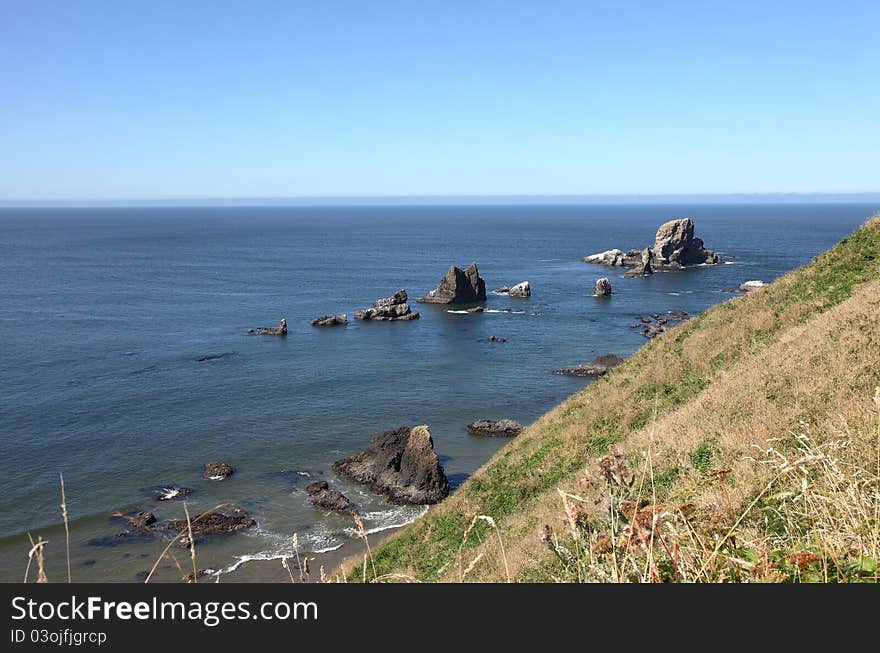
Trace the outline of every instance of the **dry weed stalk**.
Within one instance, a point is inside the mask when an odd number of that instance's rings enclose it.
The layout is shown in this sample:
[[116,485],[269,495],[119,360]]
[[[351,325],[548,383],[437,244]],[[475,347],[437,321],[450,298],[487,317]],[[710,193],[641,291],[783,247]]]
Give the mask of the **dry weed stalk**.
[[65,531],[66,541],[67,582],[72,583],[70,552],[70,538],[68,516],[63,473],[59,472],[61,492],[61,507]]

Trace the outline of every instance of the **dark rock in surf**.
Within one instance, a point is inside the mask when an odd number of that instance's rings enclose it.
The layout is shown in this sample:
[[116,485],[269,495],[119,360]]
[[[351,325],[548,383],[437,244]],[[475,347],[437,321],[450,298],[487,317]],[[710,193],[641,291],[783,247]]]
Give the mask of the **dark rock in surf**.
[[157,518],[153,512],[143,511],[130,515],[123,516],[124,517],[133,531],[144,531],[149,529],[156,524]]
[[234,352],[227,352],[225,353],[209,354],[197,357],[195,358],[196,362],[205,362],[219,360],[223,359],[229,356],[233,355]]
[[610,296],[612,293],[612,288],[611,283],[609,279],[604,277],[599,279],[595,283],[595,296],[601,297]]
[[387,298],[378,299],[371,308],[358,311],[354,314],[354,319],[369,321],[406,321],[419,319],[420,315],[418,312],[413,312],[408,304],[408,296],[405,289],[401,289],[391,296]]
[[228,504],[214,510],[192,516],[188,525],[187,519],[170,520],[161,525],[162,529],[177,534],[181,534],[177,541],[179,546],[186,547],[190,546],[189,531],[191,527],[193,539],[197,542],[202,538],[208,536],[232,534],[253,526],[257,523],[244,508],[233,504]]
[[261,327],[253,329],[249,329],[249,333],[254,333],[262,335],[282,336],[286,336],[288,331],[286,319],[282,319],[277,327]]
[[342,476],[366,485],[375,491],[385,495],[392,503],[415,504],[434,504],[448,496],[449,490],[448,480],[433,447],[433,440],[426,425],[412,427],[404,426],[375,435],[365,450],[353,456],[337,461],[332,468]]
[[189,495],[193,489],[182,486],[173,485],[171,486],[162,486],[156,491],[155,498],[158,501],[168,501],[182,499]]
[[487,338],[485,342],[502,343],[506,342],[506,338],[500,337],[499,337],[492,335]]
[[196,573],[190,572],[184,576],[183,580],[187,583],[191,583],[195,581],[199,578],[210,576],[216,573],[216,570],[209,568],[204,569],[199,569]]
[[340,492],[329,488],[329,482],[322,480],[310,484],[306,487],[306,491],[313,505],[332,511],[343,513],[349,513],[353,511],[354,507],[351,501]]
[[321,327],[322,326],[344,326],[348,324],[348,319],[346,314],[341,314],[339,315],[325,315],[317,317],[311,321],[311,326]]
[[[587,377],[596,378],[604,375],[611,369],[623,363],[624,359],[613,354],[607,354],[596,358],[588,363],[576,367],[555,369],[551,372],[556,374],[580,377]],[[640,327],[643,325],[635,325]]]
[[463,270],[454,265],[450,267],[438,286],[423,297],[419,298],[418,302],[447,304],[468,303],[487,300],[486,291],[484,280],[480,277],[476,263],[473,263]]
[[222,480],[233,473],[234,473],[234,469],[229,465],[220,461],[216,461],[205,464],[205,469],[202,477],[209,480]]
[[478,420],[467,425],[467,430],[470,435],[477,436],[500,437],[514,437],[520,434],[524,429],[523,425],[518,422],[509,419],[493,420],[482,419],[484,420]]

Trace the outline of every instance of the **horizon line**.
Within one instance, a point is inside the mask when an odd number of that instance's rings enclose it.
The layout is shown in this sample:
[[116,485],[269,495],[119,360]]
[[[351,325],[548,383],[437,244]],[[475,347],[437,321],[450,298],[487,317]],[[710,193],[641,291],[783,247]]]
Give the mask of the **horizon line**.
[[529,204],[631,203],[652,202],[658,203],[692,201],[747,203],[758,200],[780,202],[817,202],[852,203],[880,201],[880,191],[834,192],[780,192],[674,193],[509,194],[479,194],[343,195],[237,197],[103,198],[15,199],[0,199],[0,208],[82,208],[155,206],[172,207],[203,206],[352,206],[482,204],[486,205]]

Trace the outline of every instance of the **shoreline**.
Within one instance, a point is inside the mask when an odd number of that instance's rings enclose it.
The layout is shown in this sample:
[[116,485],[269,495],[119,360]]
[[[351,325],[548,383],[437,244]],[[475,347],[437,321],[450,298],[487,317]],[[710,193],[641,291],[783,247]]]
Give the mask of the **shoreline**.
[[[273,558],[248,560],[243,562],[233,571],[219,573],[219,582],[216,574],[201,582],[264,583],[290,583],[292,573],[295,581],[300,583],[296,567],[296,558],[286,558],[290,569],[290,573],[282,565],[283,556]],[[344,582],[344,575],[341,579],[332,577],[348,564],[362,558],[366,550],[363,540],[359,538],[353,538],[336,549],[322,553],[301,553],[301,560],[308,560],[309,574],[305,582],[310,583],[321,582],[320,570],[322,566],[328,582]],[[410,523],[392,527],[366,535],[371,549],[383,543],[397,533],[424,516],[424,513]]]

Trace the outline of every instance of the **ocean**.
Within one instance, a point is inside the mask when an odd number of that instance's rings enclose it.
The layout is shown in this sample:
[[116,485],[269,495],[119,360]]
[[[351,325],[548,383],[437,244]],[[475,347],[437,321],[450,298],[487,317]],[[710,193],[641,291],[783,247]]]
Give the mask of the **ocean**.
[[[301,554],[325,554],[353,540],[351,519],[312,508],[304,488],[312,480],[326,479],[357,503],[369,531],[378,532],[413,521],[425,508],[390,505],[364,488],[334,477],[331,463],[364,448],[373,434],[402,425],[428,424],[453,490],[493,455],[505,441],[468,436],[465,426],[475,419],[513,418],[527,425],[589,381],[551,374],[550,369],[580,364],[607,353],[629,356],[647,341],[632,325],[636,316],[682,309],[694,315],[733,296],[721,291],[755,278],[768,282],[805,263],[861,225],[878,207],[858,204],[592,205],[0,209],[0,581],[20,581],[27,563],[28,533],[45,538],[48,579],[66,578],[58,474],[63,471],[70,519],[72,576],[79,581],[137,581],[167,544],[160,537],[122,538],[114,511],[153,510],[161,519],[183,517],[182,501],[155,502],[156,488],[176,484],[194,489],[187,502],[192,513],[229,501],[244,506],[258,522],[255,528],[198,545],[199,566],[227,572],[233,580],[253,560],[276,560],[293,554],[292,535],[297,532]],[[661,222],[686,215],[695,219],[697,235],[730,262],[624,280],[622,270],[584,264],[582,256],[615,247],[626,249],[650,245]],[[452,263],[463,267],[475,260],[489,290],[528,279],[533,293],[529,300],[490,295],[485,306],[513,312],[450,313],[447,306],[415,304],[415,298],[434,288]],[[347,327],[313,328],[309,320],[324,313],[353,313],[405,287],[421,320],[395,323],[351,322]],[[203,464],[214,459],[230,463],[237,472],[221,482],[201,479]],[[248,328],[277,325],[283,317],[290,327],[287,338],[251,335]],[[605,300],[593,296],[594,281],[609,276],[615,293]],[[157,580],[179,580],[180,572],[166,559],[157,570]],[[507,339],[504,343],[484,342],[491,335]]]

